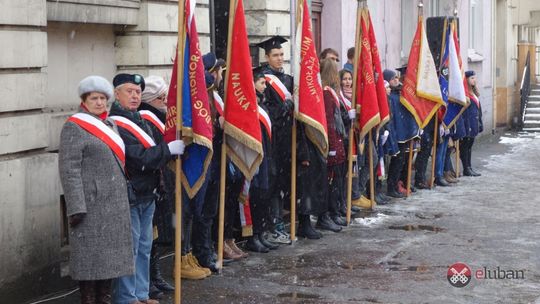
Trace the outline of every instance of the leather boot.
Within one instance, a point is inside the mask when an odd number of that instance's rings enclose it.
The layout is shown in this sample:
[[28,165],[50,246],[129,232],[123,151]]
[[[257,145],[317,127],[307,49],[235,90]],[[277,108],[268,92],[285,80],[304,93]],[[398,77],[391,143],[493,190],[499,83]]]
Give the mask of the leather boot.
[[251,251],[261,253],[267,253],[271,250],[260,242],[260,239],[258,234],[253,234],[248,240],[246,244],[246,248]]
[[337,225],[342,226],[347,226],[347,223],[345,218],[341,216],[337,215],[332,215],[334,216],[331,216],[332,221]]
[[275,250],[279,248],[279,245],[268,241],[265,237],[264,234],[259,234],[259,239],[261,243],[262,244],[266,247],[271,250]]
[[194,268],[190,262],[190,258],[186,255],[185,255],[181,257],[181,279],[198,280],[203,279],[207,277],[207,275],[202,269]]
[[456,183],[459,181],[454,177],[452,176],[451,171],[447,171],[443,173],[445,174],[443,175],[445,180],[449,183]]
[[471,167],[469,167],[469,171],[471,172],[473,177],[481,176],[481,174],[477,172]]
[[79,281],[79,285],[81,297],[81,304],[95,304],[96,300],[96,282],[94,281]]
[[440,177],[436,177],[435,180],[435,184],[439,186],[447,187],[451,185],[445,181],[444,178]]
[[[153,244],[152,247],[150,261],[150,287],[153,285],[158,289],[162,291],[170,292],[174,291],[174,287],[164,280],[161,274],[159,260],[159,253],[157,244]],[[156,293],[156,297],[150,297],[153,298],[160,299]]]
[[239,260],[243,258],[242,255],[241,255],[232,249],[229,245],[227,241],[224,241],[223,246],[223,258],[226,259],[235,260]]
[[469,167],[465,167],[463,171],[463,175],[466,176],[474,176],[472,170],[471,172],[471,168]]
[[425,190],[429,190],[431,189],[427,183],[426,181],[418,181],[416,182],[415,183],[415,187],[418,189]]
[[233,250],[240,255],[241,255],[242,258],[246,258],[249,254],[245,252],[238,247],[235,242],[235,239],[229,239],[224,241],[227,243],[228,242],[229,247]]
[[309,215],[299,215],[299,225],[297,235],[300,237],[302,237],[310,239],[320,239],[322,236],[322,234],[314,229],[311,223],[311,220]]
[[342,229],[342,227],[335,224],[329,216],[328,214],[324,214],[319,216],[318,219],[316,226],[319,229],[323,230],[327,230],[335,232],[340,232]]
[[110,280],[102,280],[96,281],[96,304],[110,304],[112,303],[111,294],[111,284],[112,280],[108,279]]
[[164,297],[164,293],[154,285],[151,282],[150,284],[149,291],[149,295],[150,299],[159,300],[160,300]]
[[[216,273],[219,272],[216,262],[212,256],[213,255],[205,255],[197,257],[197,260],[202,268],[207,268],[212,272]],[[225,261],[224,259],[224,263],[225,265]]]
[[193,268],[198,269],[202,271],[208,276],[210,276],[212,272],[209,268],[203,267],[199,264],[199,262],[195,256],[191,253],[190,252],[187,256],[188,259]]

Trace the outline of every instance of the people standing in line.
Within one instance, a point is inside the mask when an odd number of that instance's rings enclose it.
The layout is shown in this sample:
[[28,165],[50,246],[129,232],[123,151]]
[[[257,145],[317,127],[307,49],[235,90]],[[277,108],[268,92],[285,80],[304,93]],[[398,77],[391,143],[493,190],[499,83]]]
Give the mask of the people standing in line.
[[99,76],[90,76],[79,82],[78,91],[81,101],[78,112],[67,120],[61,131],[59,149],[59,172],[64,194],[69,222],[70,261],[69,266],[71,278],[79,283],[82,304],[111,304],[111,279],[132,275],[134,269],[128,195],[124,169],[125,153],[126,146],[118,134],[117,125],[107,115],[107,101],[113,97],[113,86],[104,78]]
[[156,127],[142,118],[137,110],[141,103],[141,95],[145,88],[145,82],[143,76],[136,74],[126,74],[122,73],[115,76],[113,80],[116,100],[112,104],[110,113],[111,117],[119,126],[118,130],[126,146],[126,174],[131,189],[129,198],[131,219],[135,274],[120,277],[114,281],[114,302],[118,304],[146,303],[151,304],[160,303],[155,300],[149,299],[149,269],[153,235],[152,228],[152,221],[155,208],[156,194],[161,180],[161,171],[174,155],[182,155],[184,150],[184,144],[182,140],[175,140],[167,144],[154,136]]
[[479,96],[480,96],[476,83],[477,82],[476,73],[472,70],[464,72],[467,79],[468,89],[468,94],[467,96],[470,100],[470,104],[464,112],[463,117],[466,133],[460,144],[460,156],[463,166],[463,174],[466,176],[480,176],[481,174],[475,171],[472,167],[471,161],[472,155],[472,146],[477,135],[483,131],[482,112]]
[[271,214],[268,240],[275,243],[282,244],[291,244],[290,236],[285,230],[283,218],[283,210],[286,202],[288,204],[290,200],[291,182],[291,145],[293,117],[293,111],[294,105],[292,101],[293,83],[293,78],[284,72],[283,68],[284,64],[284,52],[282,46],[287,40],[280,36],[275,36],[256,45],[264,49],[267,65],[262,68],[262,72],[267,79],[267,87],[264,92],[265,98],[263,103],[268,110],[272,124],[272,147],[273,158],[270,166],[274,167],[273,174],[270,175],[270,194]]

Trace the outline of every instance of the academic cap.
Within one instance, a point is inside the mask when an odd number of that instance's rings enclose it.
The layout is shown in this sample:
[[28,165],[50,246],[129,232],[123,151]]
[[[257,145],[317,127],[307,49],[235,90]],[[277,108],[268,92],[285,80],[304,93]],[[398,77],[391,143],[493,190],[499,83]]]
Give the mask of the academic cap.
[[280,49],[282,48],[281,44],[282,44],[288,41],[288,40],[281,36],[277,35],[270,38],[257,44],[255,44],[259,47],[264,49],[267,53],[271,51],[273,49]]

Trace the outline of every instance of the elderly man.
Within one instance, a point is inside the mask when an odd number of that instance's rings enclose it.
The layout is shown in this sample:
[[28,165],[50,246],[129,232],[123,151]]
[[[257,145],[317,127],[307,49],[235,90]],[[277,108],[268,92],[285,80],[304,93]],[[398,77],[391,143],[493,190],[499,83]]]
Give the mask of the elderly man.
[[135,275],[121,277],[114,282],[115,304],[138,304],[142,303],[157,304],[157,301],[149,299],[149,274],[150,256],[153,236],[152,229],[152,221],[155,208],[156,193],[160,182],[161,170],[173,156],[183,154],[185,144],[180,140],[173,141],[168,144],[155,136],[157,132],[154,125],[142,118],[137,110],[141,103],[141,95],[145,88],[145,82],[143,76],[136,74],[117,74],[113,80],[116,99],[111,108],[110,114],[112,119],[117,123],[120,135],[125,143],[126,165],[126,175],[128,179],[128,186],[135,262]]

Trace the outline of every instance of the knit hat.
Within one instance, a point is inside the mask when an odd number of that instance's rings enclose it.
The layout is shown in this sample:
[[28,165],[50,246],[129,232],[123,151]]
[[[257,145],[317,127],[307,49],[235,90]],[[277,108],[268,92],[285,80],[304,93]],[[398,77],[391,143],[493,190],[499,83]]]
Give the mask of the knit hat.
[[469,70],[465,72],[466,79],[467,78],[468,78],[472,76],[475,76],[476,75],[474,71],[473,70]]
[[388,81],[388,82],[397,76],[397,73],[395,71],[387,69],[386,68],[383,72],[383,76],[384,80]]
[[110,84],[108,80],[100,76],[96,76],[92,75],[94,76],[89,76],[80,81],[78,87],[78,91],[79,97],[87,93],[96,92],[102,93],[106,95],[108,100],[113,97],[113,88],[111,84]]
[[142,94],[141,97],[142,102],[148,103],[155,99],[164,94],[168,92],[168,86],[162,77],[152,75],[145,79],[145,85],[146,83],[145,89]]

